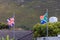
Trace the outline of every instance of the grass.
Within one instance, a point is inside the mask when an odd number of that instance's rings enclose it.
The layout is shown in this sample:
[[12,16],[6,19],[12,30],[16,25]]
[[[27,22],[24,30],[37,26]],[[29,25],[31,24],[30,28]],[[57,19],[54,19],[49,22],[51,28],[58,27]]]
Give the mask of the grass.
[[0,38],[3,40],[14,40],[14,38],[12,38],[10,39],[8,34],[5,39],[4,37]]

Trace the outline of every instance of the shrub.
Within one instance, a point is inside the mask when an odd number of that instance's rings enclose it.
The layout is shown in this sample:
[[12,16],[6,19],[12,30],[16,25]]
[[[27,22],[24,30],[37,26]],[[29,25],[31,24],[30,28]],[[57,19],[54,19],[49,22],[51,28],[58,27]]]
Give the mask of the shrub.
[[43,24],[38,23],[33,26],[34,36],[35,37],[42,37],[46,36],[47,33],[46,32],[47,29],[46,28],[48,25],[48,36],[57,36],[57,34],[60,34],[60,22],[55,22],[57,23],[53,23]]
[[9,29],[9,26],[8,25],[4,23],[0,23],[0,29]]

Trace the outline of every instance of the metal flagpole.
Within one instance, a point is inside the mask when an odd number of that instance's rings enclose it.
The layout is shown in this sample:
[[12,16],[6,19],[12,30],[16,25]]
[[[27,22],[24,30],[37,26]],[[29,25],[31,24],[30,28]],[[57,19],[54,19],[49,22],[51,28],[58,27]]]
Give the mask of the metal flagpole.
[[47,16],[47,21],[46,26],[47,24],[46,28],[47,34],[47,39],[45,40],[48,40],[48,9],[46,10]]
[[48,36],[48,8],[46,12],[47,12],[47,28],[46,26],[47,30],[47,38]]
[[14,19],[14,23],[13,32],[14,40],[15,40],[15,11],[13,14]]

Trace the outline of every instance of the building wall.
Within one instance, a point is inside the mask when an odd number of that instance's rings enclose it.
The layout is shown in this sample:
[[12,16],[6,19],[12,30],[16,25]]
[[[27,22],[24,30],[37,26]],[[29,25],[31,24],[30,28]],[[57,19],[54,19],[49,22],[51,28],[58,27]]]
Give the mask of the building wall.
[[37,40],[60,40],[60,37],[41,37],[39,38],[38,36]]

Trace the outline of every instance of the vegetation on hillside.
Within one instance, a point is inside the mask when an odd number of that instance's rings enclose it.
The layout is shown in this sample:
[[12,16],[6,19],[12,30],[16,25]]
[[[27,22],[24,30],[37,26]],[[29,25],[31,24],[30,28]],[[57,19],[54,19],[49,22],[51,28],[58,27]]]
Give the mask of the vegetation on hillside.
[[[57,16],[59,18],[60,16],[59,17],[60,13],[60,10],[59,12],[60,9],[59,10],[60,7],[60,1],[58,0],[36,0],[28,1],[30,0],[26,1],[28,0],[24,0],[24,2],[21,2],[17,0],[0,0],[0,22],[4,22],[7,23],[6,20],[8,18],[14,15],[12,14],[15,13],[15,27],[22,27],[23,26],[27,28],[32,28],[33,25],[39,22],[40,22],[39,16],[41,15],[45,15],[44,14],[46,10],[44,9],[48,8],[49,16],[49,17],[52,16]],[[59,20],[60,20],[60,19],[59,19]]]

